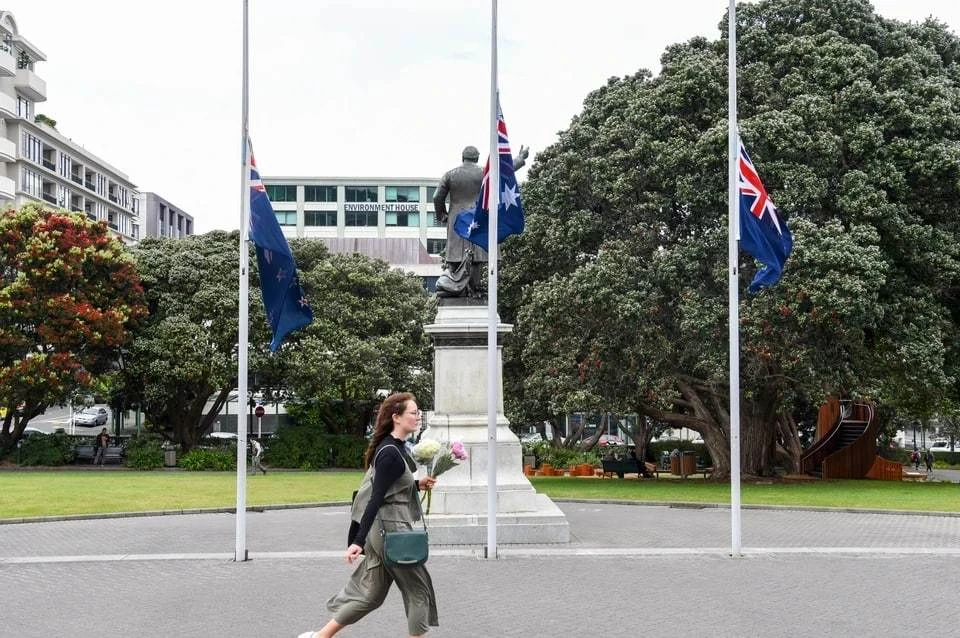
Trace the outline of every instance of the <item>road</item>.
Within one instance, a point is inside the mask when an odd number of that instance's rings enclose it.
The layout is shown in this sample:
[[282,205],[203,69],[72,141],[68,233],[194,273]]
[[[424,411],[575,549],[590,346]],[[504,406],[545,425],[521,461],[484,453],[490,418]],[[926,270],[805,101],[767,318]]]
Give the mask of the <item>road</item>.
[[[54,406],[48,408],[44,413],[30,420],[28,427],[32,428],[45,433],[53,433],[58,429],[62,429],[69,434],[71,432],[70,428],[71,412],[69,407],[60,407]],[[77,426],[75,434],[92,434],[100,430],[96,427],[81,427]],[[112,424],[112,413],[109,407],[104,406],[110,416],[107,423],[108,430]]]

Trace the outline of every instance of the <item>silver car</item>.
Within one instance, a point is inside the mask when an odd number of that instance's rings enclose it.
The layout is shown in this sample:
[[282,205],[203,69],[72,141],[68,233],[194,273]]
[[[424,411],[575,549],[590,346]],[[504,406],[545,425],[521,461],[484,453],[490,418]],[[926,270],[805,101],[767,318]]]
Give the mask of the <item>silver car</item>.
[[73,425],[81,427],[93,427],[106,425],[108,418],[108,413],[106,409],[102,407],[86,408],[74,414],[73,419]]

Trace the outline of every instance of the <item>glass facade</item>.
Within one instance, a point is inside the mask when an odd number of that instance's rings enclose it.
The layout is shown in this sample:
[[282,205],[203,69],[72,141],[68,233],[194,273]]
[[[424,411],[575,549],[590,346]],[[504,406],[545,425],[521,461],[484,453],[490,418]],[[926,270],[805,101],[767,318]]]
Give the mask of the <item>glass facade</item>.
[[385,186],[385,202],[419,202],[419,196],[420,188],[417,186]]
[[434,198],[437,187],[435,186],[427,186],[426,191],[426,199],[427,203],[432,203]]
[[[377,186],[345,186],[345,202],[378,202]],[[368,225],[366,224],[354,224],[357,225]]]
[[432,255],[438,255],[442,253],[445,249],[446,239],[438,239],[428,238],[426,241],[427,252]]
[[385,222],[386,226],[417,227],[420,225],[418,212],[385,212]]
[[337,215],[336,211],[304,211],[304,226],[320,226],[333,227],[337,226]]
[[337,202],[337,190],[336,186],[320,186],[306,185],[304,188],[304,202]]
[[266,188],[267,195],[271,202],[297,202],[296,185],[267,185]]
[[[297,222],[297,213],[295,210],[291,211],[285,210],[276,210],[275,214],[279,224],[282,226],[295,226]],[[179,219],[178,224],[179,226]]]
[[378,213],[375,211],[360,211],[356,212],[350,211],[345,212],[345,226],[361,227],[376,227],[378,224]]

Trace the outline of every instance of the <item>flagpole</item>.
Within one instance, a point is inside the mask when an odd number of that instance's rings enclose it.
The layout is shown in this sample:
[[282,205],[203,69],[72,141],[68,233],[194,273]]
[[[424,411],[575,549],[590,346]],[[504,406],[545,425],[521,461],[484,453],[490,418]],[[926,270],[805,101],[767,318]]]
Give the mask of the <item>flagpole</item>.
[[728,144],[728,237],[729,278],[728,283],[729,309],[729,368],[730,405],[729,412],[731,507],[731,555],[741,556],[740,429],[739,314],[738,273],[739,203],[737,188],[737,165],[738,155],[736,58],[736,0],[730,0],[728,20],[728,101],[729,121]]
[[487,403],[488,429],[488,459],[487,540],[486,559],[497,559],[497,487],[496,482],[497,470],[496,455],[499,376],[497,341],[498,225],[500,170],[500,161],[498,125],[497,30],[497,0],[492,0],[491,57],[490,112],[490,142],[488,182],[489,219],[488,242],[488,262],[489,266],[488,287],[488,372]]
[[239,562],[247,560],[246,537],[246,452],[247,438],[243,420],[245,409],[247,390],[248,344],[248,237],[250,206],[250,166],[248,113],[249,108],[248,55],[248,0],[243,0],[242,91],[241,165],[242,169],[239,256],[238,372],[237,449],[235,561]]

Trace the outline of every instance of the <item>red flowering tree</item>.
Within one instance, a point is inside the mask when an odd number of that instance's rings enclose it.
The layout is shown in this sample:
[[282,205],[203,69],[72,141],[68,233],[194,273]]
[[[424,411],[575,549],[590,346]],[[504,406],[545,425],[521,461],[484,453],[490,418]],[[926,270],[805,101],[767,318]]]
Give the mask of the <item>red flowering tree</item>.
[[0,424],[0,455],[14,446],[29,421],[50,406],[65,403],[73,392],[88,387],[94,376],[112,368],[117,359],[118,349],[131,338],[130,330],[147,311],[140,282],[134,263],[121,242],[112,237],[106,225],[89,221],[85,216],[28,205],[18,210],[10,209],[0,213],[0,405],[8,408]]

